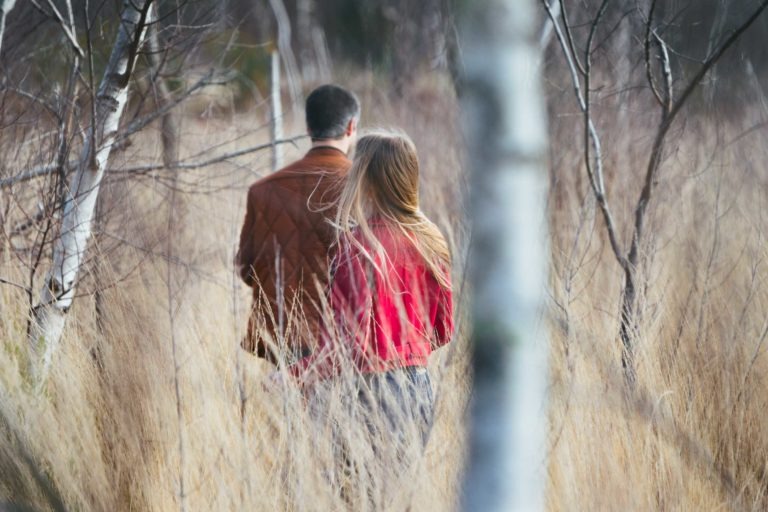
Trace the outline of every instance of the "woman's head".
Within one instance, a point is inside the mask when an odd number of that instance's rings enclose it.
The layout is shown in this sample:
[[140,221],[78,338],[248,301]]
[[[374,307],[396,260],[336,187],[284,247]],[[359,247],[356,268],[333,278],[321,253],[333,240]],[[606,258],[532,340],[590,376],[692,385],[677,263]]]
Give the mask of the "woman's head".
[[363,199],[369,202],[369,213],[381,215],[395,220],[405,215],[414,215],[419,209],[419,164],[415,146],[407,135],[394,132],[377,132],[365,136],[358,141],[351,177],[360,174],[363,195]]
[[380,248],[370,227],[369,220],[375,218],[386,223],[389,227],[402,231],[411,241],[440,280],[438,269],[449,264],[449,252],[444,239],[435,225],[424,216],[419,206],[419,163],[415,145],[404,132],[379,130],[365,134],[357,143],[353,163],[340,197],[336,221],[340,235],[351,230],[356,225],[374,248]]
[[368,133],[359,139],[356,146],[354,160],[341,195],[337,223],[342,229],[362,224],[368,219],[375,216],[382,217],[393,222],[406,222],[419,211],[419,164],[415,146],[408,136],[400,132],[380,130]]

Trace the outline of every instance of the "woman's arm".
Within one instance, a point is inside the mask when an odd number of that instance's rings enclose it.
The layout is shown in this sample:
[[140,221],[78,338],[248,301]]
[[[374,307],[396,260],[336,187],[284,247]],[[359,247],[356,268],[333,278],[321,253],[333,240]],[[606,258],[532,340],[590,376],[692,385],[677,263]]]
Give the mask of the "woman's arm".
[[447,283],[447,287],[441,285],[436,280],[432,280],[431,284],[434,288],[433,292],[436,299],[436,305],[437,307],[434,324],[435,338],[434,342],[435,348],[442,346],[450,342],[454,332],[453,306],[452,289],[450,279],[450,270],[446,269]]
[[325,318],[319,345],[316,351],[289,367],[289,371],[305,385],[338,375],[344,371],[352,369],[359,357],[364,357],[368,351],[370,340],[370,322],[372,311],[372,298],[371,289],[365,269],[365,264],[358,255],[348,249],[338,255],[338,264],[334,273],[329,298],[331,318]]

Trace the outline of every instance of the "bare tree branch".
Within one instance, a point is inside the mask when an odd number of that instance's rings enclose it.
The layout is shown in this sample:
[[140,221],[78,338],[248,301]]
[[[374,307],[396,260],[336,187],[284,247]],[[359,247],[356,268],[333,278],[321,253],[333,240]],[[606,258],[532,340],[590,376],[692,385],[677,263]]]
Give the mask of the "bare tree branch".
[[[44,165],[21,173],[11,177],[0,179],[0,188],[3,188],[15,185],[22,182],[39,177],[48,175],[57,169],[57,164],[53,163],[53,164]],[[78,161],[74,160],[67,163],[69,167],[75,166]]]
[[0,87],[0,91],[8,91],[38,104],[51,114],[58,120],[60,116],[58,111],[56,108],[43,98],[34,94],[30,93],[19,88],[4,84]]
[[40,303],[32,311],[34,319],[31,326],[28,339],[31,352],[30,363],[30,374],[37,390],[42,390],[55,352],[59,345],[67,313],[72,303],[74,292],[92,232],[92,223],[99,190],[111,153],[124,107],[127,102],[129,81],[135,64],[137,53],[145,38],[149,8],[154,0],[139,0],[135,6],[130,0],[124,0],[120,26],[97,95],[97,118],[90,128],[91,136],[83,148],[78,169],[69,185],[62,218],[60,232],[55,240],[52,267],[46,278],[41,295]]
[[633,266],[637,264],[639,242],[643,235],[644,219],[645,213],[652,191],[656,173],[660,165],[666,136],[675,119],[703,78],[723,55],[758,18],[768,6],[768,0],[763,0],[759,7],[738,27],[730,35],[706,60],[694,77],[689,81],[688,85],[684,88],[679,100],[675,102],[660,127],[655,138],[645,176],[644,185],[636,206],[634,232],[631,247],[628,256],[629,263]]
[[[622,344],[622,364],[628,384],[634,385],[633,335],[635,330],[637,291],[636,275],[639,257],[639,249],[644,233],[645,214],[652,194],[663,154],[666,137],[675,119],[703,78],[720,58],[740,37],[768,6],[768,0],[764,0],[742,24],[713,52],[709,55],[700,68],[684,89],[679,99],[675,101],[672,72],[667,45],[655,31],[653,25],[653,18],[657,0],[652,1],[645,28],[645,55],[646,75],[656,100],[662,108],[660,123],[653,142],[642,189],[635,208],[633,229],[630,247],[625,255],[622,250],[607,205],[602,177],[602,156],[600,152],[599,139],[590,115],[590,91],[592,40],[609,0],[603,0],[596,16],[591,25],[587,40],[583,70],[580,69],[574,54],[575,43],[564,35],[550,6],[546,0],[542,0],[545,10],[552,21],[571,76],[578,104],[584,116],[585,132],[584,151],[588,177],[591,187],[603,214],[609,239],[615,256],[624,271],[624,285],[621,301],[621,314],[619,334]],[[660,91],[653,74],[651,50],[653,44],[658,44],[664,78],[664,92]],[[590,148],[594,149],[594,168],[590,156]],[[584,78],[583,91],[579,77],[580,71]],[[567,19],[563,11],[563,18],[568,32]]]
[[652,0],[646,24],[646,28],[644,42],[644,51],[646,74],[647,80],[654,96],[660,105],[664,108],[665,102],[657,86],[653,73],[651,54],[651,48],[653,40],[654,31],[653,30],[653,18],[655,9],[657,4],[657,0]]
[[[66,4],[68,9],[69,22],[65,21],[62,15],[55,4],[52,0],[47,0],[47,3],[53,13],[52,16],[58,23],[62,29],[63,32],[69,41],[73,49],[79,58],[85,58],[85,53],[79,44],[76,37],[72,9],[70,1],[66,0]],[[47,15],[49,15],[36,0],[30,0],[31,3],[41,12]]]
[[[591,25],[587,40],[585,52],[584,71],[584,116],[585,126],[584,135],[585,159],[588,166],[591,165],[589,156],[590,142],[589,126],[593,125],[591,115],[591,89],[590,85],[591,81],[592,55],[592,43],[598,26],[606,10],[610,0],[603,0]],[[602,157],[596,161],[599,166],[598,171],[594,173],[598,190],[605,195],[605,189],[602,168]],[[596,147],[596,152],[599,148],[600,147]]]
[[662,60],[662,67],[664,75],[665,85],[665,89],[664,108],[667,116],[671,111],[674,102],[674,86],[671,66],[668,49],[666,43],[657,35],[654,36],[660,48]]
[[572,83],[579,107],[585,117],[587,135],[594,151],[594,166],[593,166],[587,149],[586,168],[590,185],[603,217],[613,253],[622,268],[626,268],[627,262],[617,234],[615,225],[604,187],[602,153],[600,138],[589,113],[586,95],[582,91],[577,65],[570,50],[570,46],[566,39],[554,13],[546,0],[541,0],[552,23],[565,58],[567,66],[570,72]]
[[[172,163],[171,168],[186,170],[198,169],[211,166],[237,157],[264,150],[271,149],[274,145],[295,144],[308,136],[303,134],[238,150],[197,162],[188,162],[182,159]],[[10,187],[35,178],[46,176],[57,170],[57,164],[49,164],[25,172],[18,175],[0,180],[0,188]],[[109,172],[118,174],[141,173],[167,168],[166,163],[159,163],[125,168],[109,168]],[[78,160],[70,160],[67,164],[68,170],[77,166]]]
[[[553,22],[548,18],[545,22],[538,37],[539,45],[542,50],[542,54],[548,45],[553,31]],[[547,5],[552,9],[554,18],[556,18],[560,15],[562,3],[558,0],[553,0]]]
[[[558,0],[560,9],[567,38],[567,46],[571,55],[576,70],[583,75],[586,73],[584,67],[579,60],[575,45],[567,12],[563,0]],[[551,6],[547,5],[547,9],[550,14],[550,18],[552,18]]]
[[26,292],[29,290],[28,287],[0,277],[0,284],[2,284],[9,285],[22,290]]
[[[190,170],[203,168],[223,162],[237,157],[256,152],[273,148],[274,145],[290,144],[294,144],[298,141],[307,137],[307,135],[298,135],[296,136],[246,148],[221,155],[199,162],[187,162],[181,161],[174,164],[173,168],[181,170]],[[164,168],[164,164],[147,164],[147,165],[124,168],[109,169],[112,174],[130,174],[148,172]]]
[[182,103],[198,90],[208,85],[220,84],[223,82],[213,79],[215,69],[210,69],[207,73],[174,99],[164,104],[158,109],[142,118],[137,119],[129,124],[116,135],[116,143],[120,142],[152,123],[154,121],[164,116],[174,108]]

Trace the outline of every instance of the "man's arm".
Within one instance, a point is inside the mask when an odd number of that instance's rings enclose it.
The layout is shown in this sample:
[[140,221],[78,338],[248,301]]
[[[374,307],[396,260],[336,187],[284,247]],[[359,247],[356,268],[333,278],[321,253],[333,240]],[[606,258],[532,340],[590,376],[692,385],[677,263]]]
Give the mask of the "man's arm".
[[239,274],[245,283],[249,286],[253,286],[255,282],[255,277],[253,271],[254,256],[253,249],[254,245],[253,240],[254,229],[257,221],[256,200],[256,189],[250,188],[248,195],[246,209],[246,213],[240,235],[239,246],[235,259],[235,266]]

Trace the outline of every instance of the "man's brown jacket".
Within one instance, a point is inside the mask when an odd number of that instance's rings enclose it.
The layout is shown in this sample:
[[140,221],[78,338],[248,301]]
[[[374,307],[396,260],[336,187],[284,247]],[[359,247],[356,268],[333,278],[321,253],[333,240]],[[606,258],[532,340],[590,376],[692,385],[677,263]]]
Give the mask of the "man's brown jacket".
[[322,309],[321,298],[328,283],[329,250],[334,241],[334,229],[328,221],[334,219],[340,188],[351,163],[343,152],[331,147],[314,147],[300,160],[256,182],[249,188],[246,214],[241,233],[237,261],[242,279],[253,288],[254,302],[243,347],[259,356],[274,362],[280,348],[295,356],[310,351],[314,346]]

